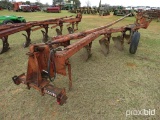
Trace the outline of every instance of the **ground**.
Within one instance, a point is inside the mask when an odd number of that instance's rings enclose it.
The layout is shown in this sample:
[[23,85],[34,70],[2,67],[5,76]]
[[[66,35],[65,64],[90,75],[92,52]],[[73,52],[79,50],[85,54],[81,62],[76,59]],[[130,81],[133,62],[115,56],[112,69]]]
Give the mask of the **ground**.
[[[87,62],[83,59],[85,54],[83,49],[70,58],[72,69],[73,88],[69,92],[68,87],[68,77],[57,75],[57,78],[53,84],[58,87],[65,88],[68,96],[67,103],[60,107],[56,102],[56,99],[47,95],[41,96],[39,92],[34,89],[28,90],[25,85],[20,85],[18,86],[13,83],[12,78],[15,75],[19,75],[22,73],[26,73],[27,69],[27,62],[28,58],[25,54],[30,50],[27,48],[23,48],[22,45],[25,40],[24,36],[22,36],[22,32],[9,36],[9,41],[11,49],[7,52],[0,55],[0,109],[0,120],[76,120],[125,120],[158,120],[160,117],[160,54],[160,23],[153,20],[147,29],[140,29],[141,36],[139,45],[136,54],[134,55],[129,54],[129,45],[125,42],[123,51],[118,51],[114,46],[113,40],[111,41],[109,55],[106,57],[102,54],[98,40],[98,39],[93,42],[92,49],[92,57]],[[119,16],[109,16],[87,15],[83,15],[83,19],[79,25],[79,30],[77,32],[90,29],[108,24],[113,21],[121,17]],[[18,12],[0,11],[0,15],[16,15],[25,17],[27,21],[34,21],[73,15],[75,14],[64,11],[61,13],[55,13],[33,12],[32,13]],[[126,111],[140,110],[144,110],[155,110],[155,115],[149,115],[145,116],[139,115],[130,115],[126,116]],[[36,31],[31,34],[32,43],[40,43],[42,38],[41,31]],[[113,26],[116,27],[134,23],[135,19],[134,17],[129,17]],[[56,36],[54,29],[49,29],[49,37]],[[67,34],[66,26],[64,26],[64,34]],[[121,33],[112,34],[112,35],[115,36]]]

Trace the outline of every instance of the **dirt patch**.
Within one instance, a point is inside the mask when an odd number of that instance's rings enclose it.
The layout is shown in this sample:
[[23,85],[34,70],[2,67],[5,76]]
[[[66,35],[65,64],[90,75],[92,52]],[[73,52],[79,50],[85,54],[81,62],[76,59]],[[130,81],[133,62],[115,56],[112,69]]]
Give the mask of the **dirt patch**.
[[57,113],[55,111],[51,114],[54,116],[56,116]]
[[0,96],[1,96],[5,95],[5,91],[0,91]]
[[3,63],[4,61],[4,60],[0,58],[0,63]]
[[108,101],[108,104],[111,106],[115,106],[119,104],[120,102],[124,101],[124,98],[118,98],[116,99],[112,99]]
[[151,62],[156,62],[160,63],[160,61],[158,60],[154,60],[147,57],[137,56],[138,61],[139,60],[143,60]]
[[14,94],[16,94],[23,91],[24,90],[20,88],[15,90],[14,91],[13,89],[11,93]]
[[134,63],[127,62],[126,65],[129,67],[136,67],[138,66]]
[[131,86],[137,87],[140,86],[140,83],[138,83],[134,81],[130,81],[127,83]]

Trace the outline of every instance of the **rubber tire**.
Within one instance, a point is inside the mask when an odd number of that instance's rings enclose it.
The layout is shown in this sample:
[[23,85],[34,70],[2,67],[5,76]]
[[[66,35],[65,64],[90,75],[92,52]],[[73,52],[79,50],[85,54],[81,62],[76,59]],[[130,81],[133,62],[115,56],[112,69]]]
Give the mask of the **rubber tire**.
[[140,34],[137,30],[136,32],[134,32],[132,37],[131,40],[129,51],[131,54],[135,54],[137,49],[140,38]]
[[26,20],[25,20],[21,23],[26,23]]
[[12,23],[13,25],[14,22],[10,20],[4,20],[3,23],[4,24]]

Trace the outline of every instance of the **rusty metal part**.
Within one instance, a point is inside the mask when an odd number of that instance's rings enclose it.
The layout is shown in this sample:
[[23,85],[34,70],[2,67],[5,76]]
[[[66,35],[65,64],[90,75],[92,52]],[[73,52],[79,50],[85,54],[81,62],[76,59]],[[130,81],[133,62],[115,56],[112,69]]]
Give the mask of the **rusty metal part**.
[[62,33],[60,29],[56,28],[56,30],[57,36],[62,35]]
[[[48,80],[43,79],[39,85],[38,87],[37,84],[33,82],[30,82],[26,81],[26,77],[25,74],[20,74],[22,75],[12,77],[13,82],[17,85],[19,85],[21,83],[26,84],[29,90],[31,87],[32,87],[39,91],[41,94],[42,95],[47,94],[52,96],[56,98],[57,98],[57,103],[60,105],[64,105],[62,104],[66,103],[67,98],[66,93],[64,88],[58,88],[51,84],[50,84]],[[37,82],[36,80],[35,82]]]
[[48,40],[48,36],[49,38],[48,33],[48,27],[49,29],[48,25],[44,25],[43,27],[45,30],[46,31],[41,30],[43,37],[42,42],[47,42]]
[[72,27],[69,27],[67,28],[69,33],[70,34],[74,33],[74,29],[73,31]]
[[[139,29],[142,28],[146,29],[151,21],[149,18],[144,18],[142,14],[140,12],[138,15],[137,13],[136,19],[136,23],[132,24],[122,27],[119,28],[114,30],[115,29],[109,29],[107,35],[110,33],[110,34],[116,32],[121,32],[122,34],[121,36],[117,37],[113,37],[113,39],[115,42],[116,47],[120,50],[123,50],[124,37],[126,39],[128,39],[128,43],[130,43],[133,33]],[[83,38],[91,33],[99,31],[100,32],[104,31],[105,29],[106,28],[118,22],[126,17],[126,16],[124,17],[105,26],[104,26],[90,30],[89,30],[82,32],[78,33],[70,34],[63,36],[53,37],[53,41],[49,42],[52,44],[57,44],[64,43],[68,41],[76,39],[76,40],[80,38]],[[100,41],[100,43],[103,47],[103,49],[102,51],[106,54],[109,50],[107,50],[107,48],[109,49],[109,47],[105,47],[103,46],[107,46],[106,45],[102,45],[102,43],[104,44],[104,42]],[[127,31],[129,31],[129,34],[126,34]],[[104,48],[106,48],[106,49],[105,51]]]
[[86,52],[84,53],[86,53],[84,58],[86,62],[92,55],[91,52],[92,43],[91,41],[88,45],[84,46]]
[[[66,102],[66,100],[67,98],[64,87],[63,89],[58,88],[51,84],[51,81],[47,80],[48,76],[55,76],[53,70],[55,70],[52,64],[53,60],[49,65],[50,65],[50,69],[51,70],[47,71],[48,66],[47,65],[50,57],[52,57],[50,53],[50,48],[48,45],[44,46],[44,45],[37,46],[31,45],[30,50],[30,52],[26,54],[29,56],[28,67],[27,74],[22,74],[18,76],[15,76],[12,78],[15,84],[19,85],[21,83],[26,84],[29,90],[32,87],[36,89],[41,92],[42,96],[43,95],[46,93],[52,96],[57,98],[57,103],[61,105]],[[69,63],[67,64],[66,62],[66,65],[69,65]],[[42,63],[40,62],[43,61]],[[71,81],[70,84],[71,86]]]
[[111,23],[104,26],[99,27],[94,29],[88,30],[82,32],[71,34],[59,36],[53,37],[53,41],[54,39],[53,43],[59,42],[63,42],[73,39],[82,38],[89,34],[94,32],[100,30],[107,28],[119,22],[124,19],[131,14],[127,14],[129,15],[126,15],[123,17],[115,21],[114,21]]
[[123,49],[123,45],[122,40],[123,42],[123,37],[122,36],[118,36],[116,37],[112,37],[113,40],[115,44],[115,46],[118,50],[122,51]]
[[99,40],[99,42],[101,47],[102,53],[103,51],[104,56],[107,56],[108,52],[109,54],[109,50],[110,38],[112,37],[105,37],[105,36]]
[[0,50],[0,54],[2,54],[4,52],[8,51],[10,49],[8,41],[8,36],[6,36],[2,38],[2,48]]
[[26,47],[28,47],[31,43],[31,38],[30,37],[31,33],[31,29],[29,28],[30,29],[26,29],[26,31],[27,35],[23,34],[21,35],[24,35],[26,39],[26,41],[23,46]]
[[[69,82],[69,89],[73,88],[72,87],[71,70],[71,65],[69,61],[69,58],[83,48],[85,48],[87,52],[86,51],[87,55],[86,60],[91,57],[91,49],[93,41],[97,39],[98,37],[103,36],[100,40],[99,42],[102,48],[102,50],[105,56],[108,54],[109,50],[109,45],[111,37],[112,34],[115,33],[120,32],[121,36],[115,38],[118,43],[120,44],[120,49],[123,45],[125,36],[126,36],[126,31],[132,31],[136,32],[141,28],[147,28],[149,24],[152,21],[148,20],[148,22],[143,19],[138,19],[136,24],[131,24],[129,25],[116,28],[106,28],[109,26],[106,26],[102,28],[98,28],[95,30],[89,30],[94,32],[90,33],[82,32],[84,36],[80,33],[69,35],[65,35],[68,37],[60,37],[64,39],[56,39],[56,40],[45,43],[37,44],[32,44],[31,43],[29,51],[30,50],[27,54],[29,56],[28,63],[27,74],[23,74],[19,76],[14,76],[13,79],[14,83],[18,85],[18,84],[22,83],[27,84],[28,88],[32,87],[36,89],[41,92],[42,96],[45,93],[49,94],[56,97],[60,102],[62,105],[66,100],[67,98],[64,89],[56,90],[58,89],[49,83],[54,80],[55,80],[57,74],[60,74],[66,76],[68,72]],[[76,39],[77,41],[71,44],[69,41],[74,39]],[[82,38],[80,39],[77,40],[77,38]],[[50,92],[44,92],[46,91],[44,90],[48,91]],[[119,41],[117,40],[119,37]],[[61,96],[59,97],[57,98],[57,96]]]
[[[48,31],[49,25],[54,25],[54,27],[58,27],[58,26],[60,27],[60,31],[57,32],[57,35],[62,35],[63,24],[68,23],[72,25],[73,32],[78,29],[78,25],[80,21],[81,23],[82,15],[78,13],[76,17],[68,16],[70,17],[64,17],[53,19],[46,20],[40,21],[33,21],[25,23],[21,23],[8,25],[1,25],[0,28],[0,39],[6,38],[8,36],[15,33],[22,31],[26,31],[27,34],[22,34],[25,36],[26,40],[25,44],[24,42],[24,47],[28,47],[30,45],[31,41],[30,34],[31,36],[31,31],[34,31],[44,28],[44,30],[41,30],[43,36],[42,40],[43,42],[47,42],[49,37],[48,35]],[[4,50],[2,51],[1,52],[1,53],[5,52],[8,50]],[[76,29],[74,29],[74,27],[76,24]],[[3,46],[2,49],[7,47]],[[4,42],[3,44],[5,44]],[[53,26],[52,27],[53,29]],[[3,40],[2,41],[3,43]]]

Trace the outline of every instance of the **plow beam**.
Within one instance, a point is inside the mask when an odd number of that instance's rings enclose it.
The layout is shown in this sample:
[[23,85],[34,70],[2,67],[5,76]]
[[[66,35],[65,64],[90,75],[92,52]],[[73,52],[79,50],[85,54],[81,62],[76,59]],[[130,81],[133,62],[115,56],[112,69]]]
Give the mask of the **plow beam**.
[[60,42],[64,42],[70,40],[80,38],[82,38],[86,36],[91,33],[104,29],[109,27],[119,22],[124,19],[128,16],[131,14],[129,14],[125,16],[109,24],[108,25],[99,27],[94,29],[88,30],[82,32],[71,34],[59,36],[53,37],[52,40],[53,40],[52,43]]

